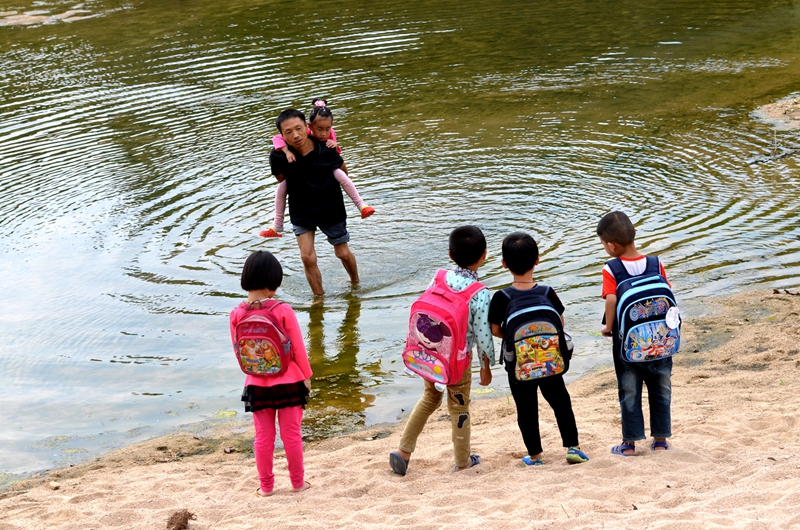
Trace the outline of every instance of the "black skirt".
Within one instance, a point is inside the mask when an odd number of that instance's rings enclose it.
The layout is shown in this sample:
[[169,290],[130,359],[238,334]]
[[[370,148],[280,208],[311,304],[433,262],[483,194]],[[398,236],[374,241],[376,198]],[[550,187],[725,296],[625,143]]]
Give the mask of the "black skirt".
[[245,386],[241,399],[245,404],[245,412],[254,412],[269,408],[274,409],[286,408],[296,406],[301,406],[305,407],[309,393],[308,389],[302,381],[296,383],[282,384],[269,387],[250,385]]

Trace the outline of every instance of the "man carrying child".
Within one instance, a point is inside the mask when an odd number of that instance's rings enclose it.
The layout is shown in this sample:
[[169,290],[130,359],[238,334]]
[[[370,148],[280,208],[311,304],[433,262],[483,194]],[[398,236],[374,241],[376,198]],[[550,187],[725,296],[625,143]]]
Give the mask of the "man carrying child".
[[330,148],[307,134],[308,125],[302,112],[294,109],[287,109],[280,113],[276,121],[276,125],[290,150],[295,154],[296,160],[291,164],[281,150],[273,150],[270,155],[271,172],[279,182],[287,181],[289,213],[299,248],[306,278],[314,295],[323,296],[322,276],[317,264],[317,257],[314,243],[317,228],[325,234],[348,274],[352,283],[358,283],[359,279],[356,258],[348,246],[350,235],[346,228],[346,213],[340,185],[333,175],[334,170],[341,168],[344,162],[334,147]]

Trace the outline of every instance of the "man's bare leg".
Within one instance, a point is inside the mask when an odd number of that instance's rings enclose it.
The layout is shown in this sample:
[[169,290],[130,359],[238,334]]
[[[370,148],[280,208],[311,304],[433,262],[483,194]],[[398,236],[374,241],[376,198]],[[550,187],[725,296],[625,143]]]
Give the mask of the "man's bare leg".
[[350,249],[347,243],[342,243],[334,246],[334,250],[336,257],[340,259],[349,276],[352,283],[358,283],[359,279],[356,258]]
[[300,251],[300,256],[304,267],[304,271],[309,285],[314,295],[318,296],[322,296],[324,292],[322,284],[322,276],[317,264],[317,257],[314,244],[315,240],[315,231],[309,231],[297,236],[297,241]]

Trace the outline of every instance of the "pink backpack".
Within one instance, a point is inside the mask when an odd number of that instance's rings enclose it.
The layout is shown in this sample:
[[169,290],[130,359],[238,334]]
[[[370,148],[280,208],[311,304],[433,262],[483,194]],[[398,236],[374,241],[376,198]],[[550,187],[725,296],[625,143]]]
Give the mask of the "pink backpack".
[[466,339],[470,314],[469,303],[473,295],[485,287],[479,282],[474,282],[463,291],[457,292],[450,289],[445,280],[447,270],[438,270],[433,283],[411,306],[410,317],[406,345],[402,357],[407,370],[441,386],[452,385],[461,380],[465,370],[470,369],[470,359]]
[[273,300],[269,300],[261,304],[261,308],[251,309],[246,301],[242,304],[247,308],[246,314],[235,327],[233,348],[241,369],[245,373],[251,375],[280,375],[285,373],[292,358],[291,349],[291,342],[280,321],[279,317],[273,313],[273,309],[284,302]]

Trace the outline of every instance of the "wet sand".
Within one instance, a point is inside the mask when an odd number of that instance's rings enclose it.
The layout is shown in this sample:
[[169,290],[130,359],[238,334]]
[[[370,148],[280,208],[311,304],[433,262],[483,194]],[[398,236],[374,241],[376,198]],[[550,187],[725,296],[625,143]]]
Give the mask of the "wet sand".
[[678,528],[685,529],[734,528],[755,529],[800,527],[800,397],[797,392],[800,372],[800,296],[760,291],[707,301],[718,308],[711,317],[689,319],[684,326],[682,352],[676,357],[673,379],[673,435],[669,452],[651,452],[647,443],[638,444],[636,456],[627,458],[610,454],[609,448],[619,442],[620,428],[615,377],[611,365],[569,384],[583,447],[591,462],[568,466],[551,410],[540,400],[545,466],[525,469],[519,461],[525,452],[516,424],[513,402],[506,398],[474,401],[472,449],[483,457],[483,464],[454,475],[447,412],[435,413],[422,435],[405,478],[390,473],[387,454],[398,443],[402,424],[375,428],[307,445],[306,473],[314,488],[300,494],[291,493],[285,461],[280,453],[276,460],[276,492],[271,498],[254,497],[257,479],[250,445],[253,433],[219,430],[213,436],[173,435],[134,445],[86,464],[16,484],[0,494],[0,530],[48,528],[63,530],[165,528],[170,515],[185,508],[197,517],[188,524],[189,529],[311,528],[506,529],[529,528]]
[[759,107],[755,112],[756,116],[773,125],[779,130],[791,130],[800,128],[800,97],[789,97],[770,104]]

